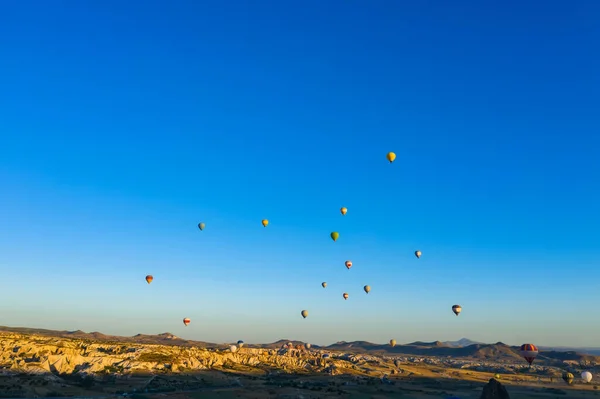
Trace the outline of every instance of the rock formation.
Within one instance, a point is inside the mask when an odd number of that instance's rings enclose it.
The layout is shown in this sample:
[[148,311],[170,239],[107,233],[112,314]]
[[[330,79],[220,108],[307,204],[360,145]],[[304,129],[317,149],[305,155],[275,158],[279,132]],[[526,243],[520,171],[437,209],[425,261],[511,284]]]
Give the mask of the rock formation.
[[488,383],[484,386],[482,394],[479,399],[511,399],[506,389],[499,381],[494,378],[491,378]]

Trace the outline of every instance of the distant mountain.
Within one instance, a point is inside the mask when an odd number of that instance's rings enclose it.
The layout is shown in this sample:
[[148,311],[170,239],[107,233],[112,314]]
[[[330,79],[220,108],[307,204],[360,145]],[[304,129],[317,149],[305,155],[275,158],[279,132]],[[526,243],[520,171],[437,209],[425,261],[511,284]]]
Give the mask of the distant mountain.
[[[418,341],[411,343],[392,347],[388,344],[379,344],[366,341],[356,341],[350,342],[342,341],[326,346],[313,345],[312,348],[352,353],[370,353],[382,355],[398,355],[444,357],[465,358],[480,360],[517,362],[523,361],[518,346],[510,346],[500,342],[493,344],[487,344],[475,342],[466,338],[455,341],[442,341],[426,342]],[[107,335],[97,332],[86,333],[80,330],[74,331],[59,331],[33,328],[0,326],[0,331],[8,332],[85,340],[95,342],[153,344],[173,346],[216,348],[222,348],[223,344],[210,343],[202,341],[186,340],[178,337],[168,332],[154,335],[138,334],[132,337],[126,337]],[[540,347],[539,362],[554,364],[561,364],[565,361],[592,361],[600,363],[600,348]],[[277,349],[290,342],[294,345],[304,345],[304,341],[282,339],[272,343],[260,344],[247,344],[246,347],[254,348]]]

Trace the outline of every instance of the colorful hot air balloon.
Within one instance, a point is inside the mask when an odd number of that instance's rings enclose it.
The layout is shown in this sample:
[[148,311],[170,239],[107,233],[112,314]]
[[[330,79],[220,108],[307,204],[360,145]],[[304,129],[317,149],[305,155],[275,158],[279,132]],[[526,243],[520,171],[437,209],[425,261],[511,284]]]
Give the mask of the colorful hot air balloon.
[[346,301],[348,299],[349,295],[347,293],[343,293],[343,297]]
[[572,373],[566,372],[562,374],[562,378],[568,385],[572,385],[572,384],[574,380],[574,376]]
[[267,226],[269,223],[270,222],[266,219],[263,219],[261,223],[262,223],[263,227],[267,227]]
[[242,348],[244,345],[244,341],[242,340],[238,340],[237,342],[237,346],[240,348]]
[[147,275],[145,278],[145,279],[149,285],[153,280],[153,276],[151,275]]
[[326,288],[327,287],[327,283],[326,282],[322,282],[322,284],[321,284],[323,288]]
[[348,268],[346,269],[350,269],[352,266],[352,261],[348,260],[345,262],[345,266]]
[[452,308],[452,310],[455,314],[457,316],[461,313],[462,309],[463,308],[459,305],[453,305]]
[[422,251],[419,250],[415,251],[415,256],[418,258],[420,258],[422,253],[420,252]]
[[230,345],[229,349],[230,349],[231,352],[236,352],[238,348],[237,347],[236,345]]
[[389,152],[386,156],[387,160],[391,163],[396,159],[396,154],[393,152]]
[[339,237],[339,233],[337,232],[332,232],[330,235],[330,236],[335,243]]
[[205,223],[202,222],[198,224],[198,227],[201,231],[204,230],[205,226]]
[[396,345],[396,341],[395,339],[391,339],[390,341],[390,345],[393,347],[397,346]]
[[183,321],[184,325],[187,326],[190,324],[191,320],[188,318],[184,318]]
[[340,210],[340,211],[342,215],[346,215],[347,211],[347,208],[346,207],[342,207]]
[[308,311],[306,310],[302,310],[301,314],[303,318],[306,318],[308,315]]
[[369,285],[365,285],[364,287],[364,291],[368,294],[369,293],[371,289]]
[[587,371],[583,371],[581,374],[581,375],[582,380],[586,383],[589,383],[592,379],[593,377],[591,372]]
[[522,344],[520,348],[521,354],[529,364],[531,367],[531,365],[538,354],[538,349],[535,345],[531,344]]

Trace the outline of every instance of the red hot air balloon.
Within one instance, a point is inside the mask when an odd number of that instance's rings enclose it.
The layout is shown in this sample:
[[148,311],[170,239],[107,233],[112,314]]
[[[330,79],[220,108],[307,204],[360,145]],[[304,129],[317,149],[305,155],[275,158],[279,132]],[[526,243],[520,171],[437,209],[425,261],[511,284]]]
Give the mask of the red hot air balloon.
[[531,344],[525,344],[521,345],[520,350],[521,354],[529,364],[531,367],[531,365],[537,356],[539,351],[538,352],[538,348],[535,345]]
[[191,320],[188,318],[184,318],[183,321],[184,325],[187,326],[190,324]]

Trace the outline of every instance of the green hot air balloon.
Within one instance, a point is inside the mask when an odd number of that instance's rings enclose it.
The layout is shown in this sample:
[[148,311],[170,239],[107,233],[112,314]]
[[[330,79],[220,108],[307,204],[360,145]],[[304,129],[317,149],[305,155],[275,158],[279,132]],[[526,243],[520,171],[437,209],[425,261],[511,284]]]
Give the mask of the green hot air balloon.
[[339,237],[339,233],[337,232],[332,232],[330,235],[330,236],[335,243]]
[[202,222],[198,224],[198,227],[201,231],[204,230],[205,226],[205,223]]

